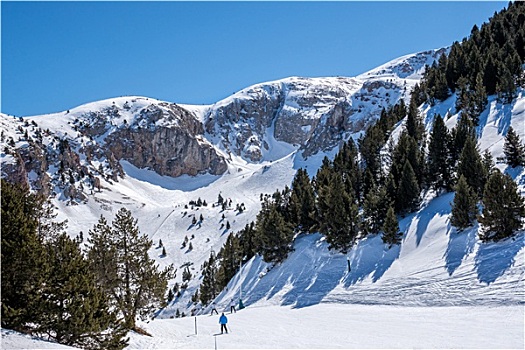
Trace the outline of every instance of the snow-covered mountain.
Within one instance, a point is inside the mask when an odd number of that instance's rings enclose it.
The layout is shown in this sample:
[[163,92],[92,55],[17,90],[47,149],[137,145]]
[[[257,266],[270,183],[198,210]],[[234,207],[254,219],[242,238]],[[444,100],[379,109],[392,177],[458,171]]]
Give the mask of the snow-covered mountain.
[[[182,281],[182,266],[190,266],[193,277],[183,294],[157,315],[158,320],[143,326],[153,333],[160,333],[178,310],[187,314],[193,309],[204,315],[210,311],[190,302],[201,281],[200,268],[212,251],[218,252],[230,232],[237,232],[253,220],[261,207],[260,196],[290,184],[297,169],[303,166],[313,176],[325,156],[333,157],[342,141],[360,136],[378,117],[382,109],[408,97],[411,90],[421,77],[425,64],[430,64],[442,54],[442,49],[405,56],[354,78],[290,78],[252,86],[210,106],[191,106],[142,97],[122,97],[91,103],[56,114],[18,118],[0,115],[2,134],[2,176],[52,195],[61,220],[68,219],[68,232],[72,237],[83,233],[84,240],[101,214],[111,221],[120,207],[129,208],[137,219],[140,229],[156,243],[161,239],[167,254],[163,257],[161,247],[149,252],[162,268],[172,263],[179,271],[169,287]],[[326,241],[318,234],[298,237],[294,251],[283,264],[273,267],[256,257],[245,265],[216,300],[219,307],[225,308],[231,298],[242,297],[247,310],[282,305],[298,308],[320,304],[365,304],[427,306],[517,306],[524,301],[525,255],[523,233],[514,240],[482,245],[477,238],[477,226],[459,236],[449,222],[451,194],[439,196],[429,192],[419,211],[403,219],[399,226],[405,234],[401,246],[387,249],[379,236],[370,236],[360,242],[346,255],[328,251]],[[495,159],[502,156],[503,139],[510,125],[525,140],[525,92],[519,89],[517,98],[510,104],[502,104],[493,96],[480,118],[478,145],[481,151],[488,149]],[[448,128],[454,126],[458,117],[453,96],[444,102],[420,109],[428,129],[436,113],[443,115]],[[507,169],[503,163],[497,167],[511,174],[525,194],[525,173],[523,169]],[[154,346],[133,334],[131,348]],[[232,204],[225,210],[215,204],[219,194]],[[189,202],[200,197],[208,206],[192,206]],[[203,347],[205,343],[188,341],[180,346]],[[203,215],[204,221],[193,225],[192,219]],[[181,245],[187,236],[193,249]],[[480,347],[480,343],[465,342],[465,346]],[[390,136],[395,139],[403,123]],[[236,209],[241,203],[247,209],[242,212]],[[524,316],[521,307],[513,315]],[[348,260],[353,270],[346,270]]]

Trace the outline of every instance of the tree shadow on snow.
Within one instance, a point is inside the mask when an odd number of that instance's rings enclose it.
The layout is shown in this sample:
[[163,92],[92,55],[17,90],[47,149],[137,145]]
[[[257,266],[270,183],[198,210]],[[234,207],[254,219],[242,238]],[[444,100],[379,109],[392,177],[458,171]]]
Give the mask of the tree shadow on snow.
[[446,268],[448,272],[449,276],[451,276],[461,264],[465,257],[472,253],[474,249],[476,241],[477,225],[474,227],[462,232],[457,231],[448,223],[447,233],[449,236],[449,240],[445,255]]
[[283,263],[274,267],[268,272],[263,266],[271,266],[262,262],[254,262],[251,270],[265,271],[254,277],[253,273],[248,275],[243,284],[244,305],[252,304],[262,299],[270,299],[280,295],[282,305],[292,305],[295,309],[317,304],[331,291],[338,285],[340,280],[347,272],[346,255],[325,250],[322,255],[318,253],[311,247],[322,245],[324,250],[326,246],[320,239],[321,235],[312,235],[304,237],[296,244],[295,249]]
[[514,264],[515,258],[519,251],[525,246],[524,241],[524,234],[521,233],[516,236],[500,242],[492,243],[481,243],[475,258],[475,269],[477,270],[478,280],[488,285],[504,274],[504,272]]
[[400,245],[395,245],[390,248],[383,243],[379,234],[365,239],[358,244],[354,251],[359,253],[351,257],[351,263],[352,271],[344,278],[344,285],[347,289],[351,285],[355,284],[370,275],[372,276],[372,281],[375,282],[380,279],[391,266],[395,260],[399,258],[400,252]]
[[419,246],[425,232],[427,232],[430,223],[434,217],[438,216],[442,216],[446,215],[450,213],[450,203],[453,198],[453,193],[447,193],[436,198],[432,199],[428,205],[423,209],[416,214],[415,219],[417,219],[416,238],[416,246]]

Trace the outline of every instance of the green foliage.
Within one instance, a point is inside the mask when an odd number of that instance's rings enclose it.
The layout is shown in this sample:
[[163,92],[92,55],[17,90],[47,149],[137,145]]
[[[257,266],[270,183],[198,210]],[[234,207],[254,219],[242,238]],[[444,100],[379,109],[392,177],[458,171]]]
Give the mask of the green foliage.
[[416,175],[408,159],[403,166],[402,174],[401,178],[397,187],[397,193],[395,199],[395,208],[397,213],[404,215],[411,212],[416,210],[418,208],[420,200],[420,189],[417,180]]
[[519,137],[511,126],[510,126],[505,137],[505,140],[503,148],[507,164],[511,167],[525,166],[525,146],[521,142]]
[[221,262],[217,274],[217,282],[220,289],[224,288],[230,280],[235,274],[239,270],[240,264],[242,260],[242,252],[240,246],[238,237],[234,234],[230,233],[225,243],[221,249],[218,254],[221,258]]
[[128,345],[122,339],[125,335],[125,331],[117,321],[117,315],[110,310],[110,304],[108,298],[104,292],[96,283],[95,277],[81,251],[77,243],[63,233],[57,239],[46,244],[47,255],[51,270],[42,291],[45,297],[40,306],[45,311],[43,319],[36,331],[37,334],[53,334],[53,338],[60,343],[87,349],[120,349]]
[[363,232],[366,234],[375,234],[382,230],[387,211],[391,203],[391,201],[387,194],[386,188],[382,186],[380,187],[374,185],[374,186],[368,193],[365,198],[363,205],[363,218],[362,222]]
[[212,252],[207,262],[205,262],[203,267],[202,282],[200,288],[200,300],[203,305],[206,305],[217,296],[220,290],[217,279],[218,275],[217,259],[214,253]]
[[307,171],[300,168],[297,172],[292,183],[292,191],[290,197],[289,211],[293,223],[300,228],[300,231],[309,232],[315,224],[315,193],[309,177]]
[[478,213],[477,204],[477,195],[468,184],[464,176],[462,174],[455,187],[455,196],[452,204],[451,217],[451,224],[461,231],[473,225],[474,222]]
[[[516,88],[524,83],[522,66],[525,61],[525,27],[522,22],[525,15],[525,6],[522,1],[510,2],[508,8],[494,14],[489,22],[482,25],[480,29],[474,25],[470,37],[453,44],[448,55],[444,54],[440,57],[438,64],[434,64],[426,69],[421,85],[421,89],[424,93],[427,101],[433,104],[435,100],[445,100],[448,96],[447,90],[458,93],[458,107],[463,111],[465,116],[472,119],[474,125],[477,125],[477,119],[486,104],[486,95],[498,94],[508,104],[515,96]],[[444,87],[443,75],[447,81]]]
[[444,189],[445,191],[449,191],[452,186],[451,161],[448,146],[450,143],[450,136],[441,116],[435,116],[428,149],[427,174],[426,179],[428,184],[432,186],[436,190]]
[[[125,324],[128,329],[134,329],[137,316],[145,316],[151,313],[155,308],[163,306],[165,302],[164,297],[167,286],[167,281],[172,269],[172,265],[160,272],[148,253],[153,243],[146,235],[141,235],[137,226],[137,222],[132,216],[129,210],[121,208],[116,215],[110,229],[102,218],[92,231],[90,241],[91,245],[88,255],[90,262],[93,266],[98,280],[105,291],[111,298],[114,305],[125,320]],[[101,267],[99,262],[109,258],[107,266]]]
[[479,235],[481,240],[486,242],[491,240],[496,241],[510,237],[518,230],[522,229],[525,216],[525,199],[520,195],[516,184],[509,175],[504,175],[498,171],[494,171],[489,178],[485,187],[482,201],[483,205],[482,214],[477,218],[482,226],[482,230]]
[[342,177],[338,172],[332,174],[329,184],[319,189],[318,200],[318,209],[321,225],[320,230],[326,237],[329,244],[329,248],[338,250],[345,254],[353,244],[359,232],[359,222],[358,207],[355,200],[345,187]]
[[1,184],[1,262],[1,281],[2,291],[1,296],[2,304],[1,319],[2,327],[13,329],[23,330],[29,322],[38,322],[41,316],[40,304],[42,296],[39,291],[45,280],[47,273],[48,265],[45,259],[43,242],[37,234],[38,222],[37,214],[40,201],[36,196],[29,193],[27,189],[21,186],[12,184],[2,179]]
[[463,175],[468,184],[480,198],[487,178],[487,176],[475,139],[469,136],[466,141],[460,156],[457,171],[457,176],[460,177]]
[[104,292],[97,283],[93,271],[79,248],[78,242],[68,237],[63,231],[65,224],[51,221],[56,216],[46,201],[29,193],[24,188],[2,181],[2,326],[48,337],[60,343],[90,349],[122,349],[127,345],[124,339],[126,332],[117,320],[115,315]]
[[278,263],[283,261],[291,250],[292,246],[294,232],[291,224],[285,220],[283,214],[279,211],[278,206],[275,202],[266,201],[257,217],[256,226],[256,240],[257,250],[263,257],[264,261]]
[[397,218],[395,214],[394,207],[390,206],[387,211],[386,217],[384,221],[384,224],[382,228],[383,232],[382,241],[390,247],[393,245],[397,245],[401,243],[403,233],[400,232]]

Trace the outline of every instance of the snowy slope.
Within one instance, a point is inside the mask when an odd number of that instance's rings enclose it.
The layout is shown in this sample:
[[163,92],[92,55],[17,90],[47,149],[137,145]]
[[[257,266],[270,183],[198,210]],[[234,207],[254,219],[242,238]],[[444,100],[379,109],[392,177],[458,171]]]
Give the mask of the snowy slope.
[[[319,234],[298,237],[294,251],[284,263],[273,268],[256,257],[243,267],[215,302],[224,309],[231,299],[241,296],[247,309],[231,316],[232,334],[218,339],[219,346],[231,348],[305,348],[328,347],[339,348],[422,347],[523,348],[523,333],[525,266],[524,235],[499,243],[481,244],[477,238],[478,226],[459,235],[449,224],[451,193],[436,198],[430,192],[419,211],[403,219],[399,226],[405,234],[401,246],[386,249],[379,236],[371,236],[361,241],[346,255],[328,251],[326,243]],[[127,161],[119,162],[127,175],[118,181],[102,180],[102,191],[91,193],[85,203],[70,205],[58,197],[54,199],[61,220],[68,219],[68,233],[74,237],[82,231],[85,239],[101,214],[111,221],[120,207],[129,208],[138,221],[141,232],[152,238],[155,248],[150,253],[162,267],[174,263],[178,276],[168,284],[182,283],[182,265],[189,263],[194,277],[182,295],[158,314],[157,319],[142,326],[155,336],[151,338],[132,334],[130,348],[206,348],[214,346],[213,334],[218,330],[216,317],[207,316],[209,309],[202,310],[198,320],[203,333],[193,337],[193,318],[172,319],[177,309],[186,313],[197,307],[189,300],[200,284],[200,267],[212,250],[218,252],[229,233],[238,231],[254,219],[260,208],[260,194],[271,193],[290,184],[297,168],[305,167],[313,176],[326,154],[332,159],[338,147],[305,157],[299,151],[299,146],[281,141],[275,132],[276,123],[270,123],[260,135],[262,158],[255,162],[246,157],[247,147],[237,154],[226,146],[219,134],[207,131],[204,142],[211,144],[229,160],[225,174],[171,177],[162,176],[149,169],[139,169]],[[287,92],[278,111],[291,116],[306,99],[308,88],[292,90],[289,86],[309,86],[308,81],[329,86],[337,81],[347,87],[351,105],[358,109],[353,116],[370,116],[380,105],[407,96],[401,87],[406,84],[408,92],[418,80],[425,63],[429,63],[437,51],[427,54],[406,56],[355,78],[289,79],[250,87],[213,106],[180,106],[193,113],[204,124],[221,108],[251,98],[247,91],[273,91],[268,85]],[[122,97],[85,105],[63,113],[29,118],[60,136],[73,137],[78,143],[94,141],[78,134],[72,126],[76,118],[89,112],[115,106],[121,111],[119,119],[107,119],[115,129],[137,121],[137,112],[153,103],[161,108],[169,103],[141,97]],[[520,90],[517,98],[511,105],[503,105],[490,96],[488,109],[481,114],[479,132],[479,150],[489,149],[495,159],[502,156],[503,138],[510,124],[525,141],[525,91]],[[421,108],[428,129],[435,113],[443,115],[448,127],[454,126],[458,118],[453,97],[442,103]],[[32,347],[11,333],[2,331],[2,344],[17,349]],[[18,140],[18,123],[12,117],[0,118],[1,129]],[[525,169],[508,169],[501,163],[496,166],[512,175],[525,195]],[[302,111],[306,119],[329,120],[327,113],[315,113],[315,108]],[[226,210],[214,205],[219,194],[226,199],[232,199],[232,206]],[[227,130],[231,137],[246,125],[233,122]],[[11,155],[1,154],[2,167],[16,160]],[[188,203],[199,198],[209,203],[204,207],[193,207]],[[180,247],[186,236],[192,244],[193,250]],[[192,225],[192,218],[203,214],[202,224]],[[329,107],[336,99],[317,106],[318,111]],[[243,203],[247,208],[242,214],[236,211],[236,205]],[[161,239],[168,255],[161,256],[162,249],[156,247]],[[376,81],[393,84],[390,91]],[[360,133],[349,130],[348,137],[357,137]],[[378,337],[378,328],[389,332]],[[402,122],[391,136],[399,134]],[[274,336],[274,342],[268,342],[269,332]],[[353,268],[347,272],[347,258]],[[22,140],[17,142],[17,147],[25,147]],[[404,337],[407,328],[414,331]],[[314,132],[303,126],[304,133]],[[230,223],[232,229],[226,230],[226,222]],[[51,135],[46,142],[55,143]],[[131,107],[124,105],[133,100]]]

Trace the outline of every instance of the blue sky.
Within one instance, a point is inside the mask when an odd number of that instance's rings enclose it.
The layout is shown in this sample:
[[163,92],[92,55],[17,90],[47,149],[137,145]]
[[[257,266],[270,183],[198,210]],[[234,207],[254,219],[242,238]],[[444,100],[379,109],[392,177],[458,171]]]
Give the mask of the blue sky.
[[473,24],[481,25],[509,2],[201,2],[9,2],[1,1],[1,111],[18,116],[50,113],[66,110],[87,102],[124,95],[142,95],[178,103],[211,104],[243,88],[257,83],[293,76],[355,76],[402,55],[446,46],[469,35]]

